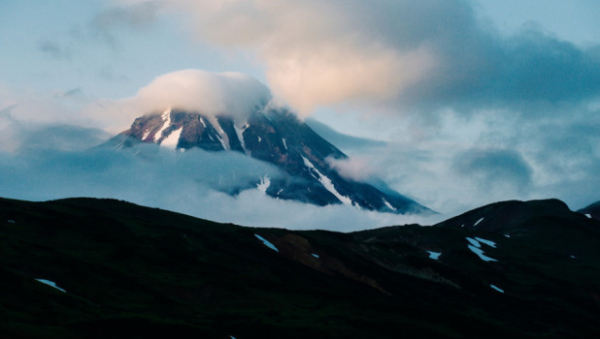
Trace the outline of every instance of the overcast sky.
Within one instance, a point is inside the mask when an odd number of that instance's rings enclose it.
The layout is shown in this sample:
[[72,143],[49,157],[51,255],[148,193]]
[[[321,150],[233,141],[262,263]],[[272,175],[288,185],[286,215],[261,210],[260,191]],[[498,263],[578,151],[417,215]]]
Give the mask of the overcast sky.
[[[393,188],[442,213],[453,214],[497,200],[559,197],[575,210],[600,199],[600,23],[600,2],[593,0],[378,0],[276,0],[105,0],[73,1],[1,0],[0,5],[0,143],[2,180],[15,178],[17,168],[31,176],[43,168],[30,154],[34,148],[52,148],[58,152],[77,152],[129,127],[130,115],[111,112],[112,103],[140,96],[138,91],[162,75],[186,69],[245,73],[267,85],[275,98],[290,105],[303,118],[312,117],[345,134],[384,141],[365,147],[339,145],[354,158],[361,171],[381,177]],[[1,184],[0,196],[35,199],[52,198],[52,191],[44,195],[26,194],[34,189]],[[78,193],[55,189],[55,197]],[[70,164],[63,154],[52,163]],[[102,190],[98,195],[129,195]],[[170,207],[164,198],[153,205]],[[240,211],[248,206],[239,198]],[[147,196],[141,203],[154,204]],[[21,167],[7,164],[18,161]],[[91,189],[81,192],[94,195]]]

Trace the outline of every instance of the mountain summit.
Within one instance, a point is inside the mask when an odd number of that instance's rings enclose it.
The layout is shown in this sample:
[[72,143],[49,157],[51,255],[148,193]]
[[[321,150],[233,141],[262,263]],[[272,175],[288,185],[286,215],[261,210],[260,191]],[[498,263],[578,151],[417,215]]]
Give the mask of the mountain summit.
[[228,193],[236,193],[243,189],[254,186],[271,197],[288,200],[292,200],[319,205],[344,204],[369,210],[402,214],[407,213],[422,213],[431,211],[412,200],[380,184],[376,187],[368,183],[342,176],[332,164],[349,159],[344,153],[316,133],[287,109],[273,107],[267,104],[254,107],[250,113],[243,115],[222,114],[218,115],[207,114],[186,110],[171,108],[138,117],[128,129],[109,141],[112,146],[119,149],[136,147],[141,144],[155,144],[181,152],[196,148],[214,152],[238,152],[275,166],[287,175],[281,178],[270,178],[266,176],[259,178],[253,183],[241,182],[238,189]]

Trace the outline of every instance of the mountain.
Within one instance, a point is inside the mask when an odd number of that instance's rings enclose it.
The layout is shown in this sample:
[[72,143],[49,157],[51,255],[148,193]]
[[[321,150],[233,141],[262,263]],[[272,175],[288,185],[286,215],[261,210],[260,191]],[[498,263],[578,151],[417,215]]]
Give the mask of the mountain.
[[305,123],[284,108],[257,107],[243,118],[229,115],[215,116],[169,108],[161,113],[148,114],[136,119],[130,128],[109,141],[107,145],[117,148],[133,148],[141,144],[156,144],[182,152],[195,148],[216,152],[224,151],[237,152],[274,165],[288,175],[281,178],[256,178],[254,183],[240,183],[238,189],[228,190],[235,193],[245,188],[254,186],[264,190],[266,194],[274,198],[300,201],[321,206],[333,204],[344,204],[370,210],[403,214],[408,213],[431,213],[432,211],[410,199],[384,186],[379,187],[341,175],[332,163],[342,163],[349,158],[340,150],[317,134]]
[[239,227],[231,224],[220,224],[175,213],[114,200],[72,199],[44,202],[34,202],[0,199],[0,332],[2,338],[99,338],[164,337],[241,338],[396,338],[400,337],[463,338],[570,338],[597,337],[600,333],[600,246],[600,222],[569,210],[558,200],[502,202],[482,207],[428,228],[417,225],[396,226],[351,233]]
[[592,204],[578,211],[578,212],[586,215],[597,220],[600,220],[600,201],[597,202]]

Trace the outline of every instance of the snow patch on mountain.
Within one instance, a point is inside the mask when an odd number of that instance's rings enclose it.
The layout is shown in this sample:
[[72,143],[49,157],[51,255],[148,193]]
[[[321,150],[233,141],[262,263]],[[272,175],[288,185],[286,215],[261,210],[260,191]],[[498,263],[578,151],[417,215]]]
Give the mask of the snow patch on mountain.
[[148,137],[151,132],[151,129],[149,129],[145,131],[143,135],[141,140],[144,141],[146,141]]
[[341,195],[335,188],[330,178],[324,176],[306,157],[302,156],[305,166],[312,170],[311,173],[323,186],[325,188],[343,203],[343,204],[351,206],[352,205],[352,201],[349,197]]
[[265,194],[271,183],[270,178],[267,176],[263,176],[265,177],[261,177],[261,180],[259,184],[257,184],[257,189],[261,192]]
[[228,136],[221,127],[217,117],[213,116],[210,116],[206,118],[210,121],[209,122],[218,133],[219,140],[225,150],[231,150],[230,144]]
[[164,131],[166,129],[170,126],[171,122],[170,117],[171,112],[171,108],[167,108],[163,113],[161,116],[163,123],[160,129],[156,132],[154,136],[154,140],[155,142],[159,142],[160,138],[161,138]]
[[383,200],[382,198],[384,205],[385,203],[385,206],[394,211],[397,211],[397,209],[390,204],[384,197]]
[[175,150],[177,147],[181,133],[184,127],[180,127],[180,128],[174,131],[173,131],[162,141],[160,145],[163,147]]
[[245,142],[243,134],[244,130],[249,126],[246,124],[245,123],[243,127],[240,127],[236,124],[234,124],[234,129],[242,148],[246,154],[247,152],[247,148],[246,150]]

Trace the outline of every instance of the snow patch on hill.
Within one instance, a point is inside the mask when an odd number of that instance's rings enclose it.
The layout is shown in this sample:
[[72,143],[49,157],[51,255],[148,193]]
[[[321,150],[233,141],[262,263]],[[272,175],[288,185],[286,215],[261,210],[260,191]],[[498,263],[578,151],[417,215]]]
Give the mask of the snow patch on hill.
[[55,282],[49,280],[43,279],[34,279],[37,281],[49,286],[66,293],[66,290],[63,289],[57,286]]

